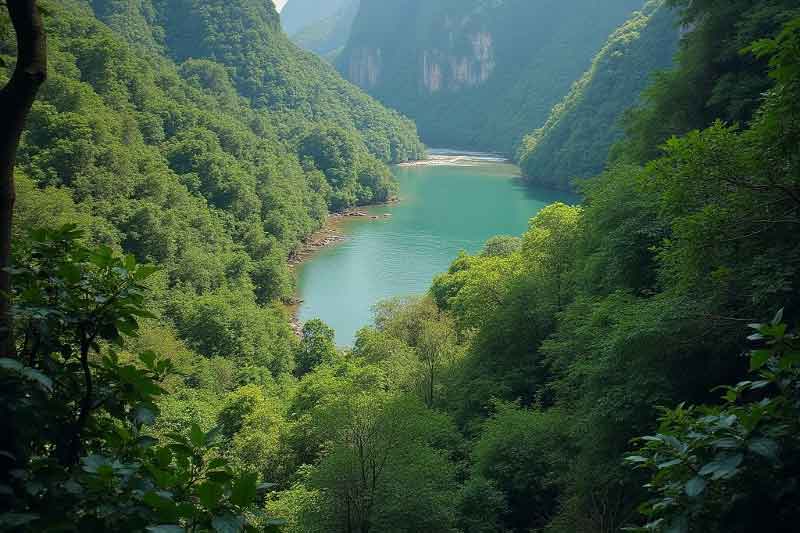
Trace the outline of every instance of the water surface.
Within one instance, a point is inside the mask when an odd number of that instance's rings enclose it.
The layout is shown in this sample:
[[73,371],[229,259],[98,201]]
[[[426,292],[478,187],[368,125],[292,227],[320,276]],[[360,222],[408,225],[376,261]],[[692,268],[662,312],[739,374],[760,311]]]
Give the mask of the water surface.
[[342,227],[347,239],[338,245],[322,250],[300,267],[298,279],[300,296],[304,301],[299,310],[300,321],[319,317],[336,330],[338,345],[351,345],[357,330],[372,322],[372,306],[385,298],[425,293],[435,275],[446,270],[461,249],[473,253],[480,250],[487,239],[498,234],[520,235],[527,228],[528,220],[543,207],[556,201],[574,202],[575,198],[566,194],[520,184],[518,168],[497,158],[475,154],[458,154],[439,151],[433,153],[433,161],[423,165],[397,167],[393,169],[401,188],[400,203],[364,209],[372,215],[381,216],[378,220],[360,218],[347,220]]

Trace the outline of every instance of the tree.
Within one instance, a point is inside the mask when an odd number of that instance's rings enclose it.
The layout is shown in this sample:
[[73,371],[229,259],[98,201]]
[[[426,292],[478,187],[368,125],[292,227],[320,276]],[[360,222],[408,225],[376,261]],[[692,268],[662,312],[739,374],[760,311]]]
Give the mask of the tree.
[[296,373],[301,376],[311,371],[319,365],[325,362],[329,362],[333,361],[337,353],[335,342],[335,331],[319,319],[312,319],[304,324],[302,330],[302,337],[296,360]]
[[11,355],[15,350],[13,342],[12,319],[10,315],[11,280],[9,270],[11,266],[11,243],[14,205],[16,198],[14,175],[17,149],[26,120],[39,88],[47,77],[47,55],[46,38],[36,0],[7,0],[5,3],[17,37],[17,61],[12,77],[0,93],[0,171],[0,349],[6,355]]

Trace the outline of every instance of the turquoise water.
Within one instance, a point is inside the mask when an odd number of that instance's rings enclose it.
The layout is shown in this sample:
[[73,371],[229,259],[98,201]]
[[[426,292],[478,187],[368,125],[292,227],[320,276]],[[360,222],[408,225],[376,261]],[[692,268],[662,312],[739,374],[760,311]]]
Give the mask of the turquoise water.
[[519,171],[515,166],[490,158],[469,156],[467,160],[440,153],[436,158],[437,164],[393,168],[401,188],[400,203],[366,209],[371,215],[380,215],[378,220],[362,218],[350,219],[343,224],[344,242],[322,250],[304,264],[298,272],[299,291],[302,302],[299,311],[300,321],[320,318],[336,330],[338,345],[351,345],[357,330],[371,323],[373,305],[384,298],[426,293],[434,276],[446,270],[459,251],[478,252],[488,238],[500,234],[520,235],[527,227],[528,220],[544,206],[557,201],[573,203],[576,198],[557,192],[523,185],[518,182]]

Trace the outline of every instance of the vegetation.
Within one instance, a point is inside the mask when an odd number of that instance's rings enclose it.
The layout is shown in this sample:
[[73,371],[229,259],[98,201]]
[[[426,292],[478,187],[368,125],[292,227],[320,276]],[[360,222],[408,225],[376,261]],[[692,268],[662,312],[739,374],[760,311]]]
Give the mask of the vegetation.
[[299,32],[329,18],[349,5],[359,3],[352,0],[289,0],[284,7],[281,13],[281,22],[284,29],[289,36],[293,36]]
[[329,61],[333,62],[349,40],[350,31],[359,7],[359,2],[351,2],[328,17],[315,21],[291,36],[293,42],[302,48],[313,52]]
[[[352,349],[336,349],[329,326],[311,320],[296,339],[278,302],[292,290],[285,257],[324,218],[327,208],[391,195],[391,182],[364,131],[349,121],[268,100],[276,85],[263,84],[270,56],[242,57],[233,33],[209,31],[262,12],[262,2],[227,18],[216,2],[132,3],[94,3],[116,32],[96,20],[84,2],[43,2],[50,42],[50,76],[34,106],[20,146],[10,295],[14,347],[0,359],[3,434],[0,438],[0,531],[63,531],[508,532],[699,532],[794,531],[798,522],[798,429],[800,349],[796,328],[800,263],[800,6],[791,1],[752,2],[672,1],[692,30],[684,36],[678,66],[658,79],[632,114],[608,171],[582,184],[583,205],[552,204],[535,216],[522,237],[496,236],[478,255],[461,254],[424,295],[378,303],[374,325],[361,330]],[[17,54],[7,18],[0,18],[3,83]],[[200,31],[197,49],[223,59],[197,58],[174,64],[188,48],[188,29]],[[737,32],[729,39],[710,39],[723,23]],[[163,16],[179,3],[185,17]]]
[[621,122],[623,115],[638,99],[654,72],[671,67],[677,48],[679,34],[674,11],[666,6],[663,0],[650,1],[610,36],[607,43],[595,58],[591,68],[575,84],[563,101],[555,106],[544,126],[524,138],[516,156],[525,176],[533,182],[561,189],[569,189],[573,179],[594,177],[605,169],[609,150],[624,134]]
[[433,146],[462,148],[514,154],[523,137],[545,123],[552,107],[562,99],[572,85],[591,64],[592,59],[611,33],[644,4],[644,0],[622,0],[608,3],[580,0],[549,2],[474,0],[451,0],[432,2],[421,0],[363,0],[347,45],[337,60],[337,66],[343,75],[388,105],[414,118],[425,142]]

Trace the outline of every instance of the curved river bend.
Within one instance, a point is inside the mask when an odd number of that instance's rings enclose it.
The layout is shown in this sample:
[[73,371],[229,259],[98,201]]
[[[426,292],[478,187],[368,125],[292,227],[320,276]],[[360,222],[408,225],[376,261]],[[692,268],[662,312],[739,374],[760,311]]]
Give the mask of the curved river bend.
[[371,323],[373,305],[384,298],[426,293],[434,276],[446,270],[461,249],[473,254],[480,250],[487,239],[498,234],[520,235],[526,230],[529,219],[543,207],[557,201],[571,203],[576,200],[574,196],[520,184],[518,168],[492,156],[441,151],[432,151],[432,159],[422,164],[394,167],[394,172],[400,184],[400,203],[364,209],[371,215],[378,215],[380,219],[354,218],[341,223],[345,241],[332,247],[322,249],[301,266],[298,273],[298,289],[303,302],[298,310],[300,322],[319,317],[336,330],[338,345],[351,345],[358,329]]

